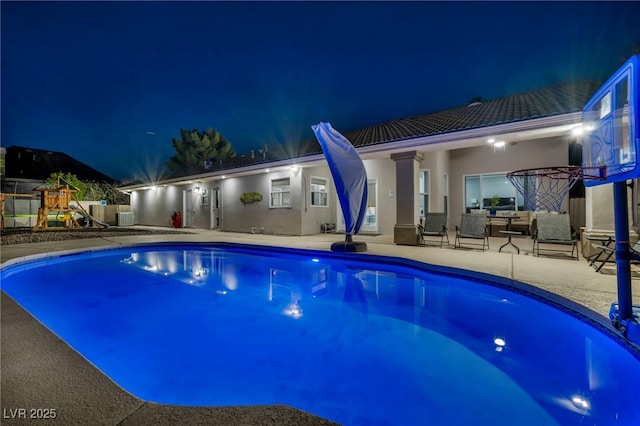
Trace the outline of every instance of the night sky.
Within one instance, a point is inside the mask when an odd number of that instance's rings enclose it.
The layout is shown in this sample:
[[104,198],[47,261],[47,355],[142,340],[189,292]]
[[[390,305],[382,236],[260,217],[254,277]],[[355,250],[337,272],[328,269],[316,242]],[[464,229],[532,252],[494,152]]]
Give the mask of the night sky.
[[309,126],[327,120],[339,131],[347,131],[390,120],[464,105],[476,95],[486,100],[579,79],[603,81],[631,55],[640,52],[640,2],[353,2],[1,2],[1,145],[7,147],[12,145],[64,152],[114,178],[121,179],[153,175],[174,152],[170,138],[179,136],[179,128],[204,130],[212,126],[222,133],[240,155],[263,145],[288,144],[314,137]]

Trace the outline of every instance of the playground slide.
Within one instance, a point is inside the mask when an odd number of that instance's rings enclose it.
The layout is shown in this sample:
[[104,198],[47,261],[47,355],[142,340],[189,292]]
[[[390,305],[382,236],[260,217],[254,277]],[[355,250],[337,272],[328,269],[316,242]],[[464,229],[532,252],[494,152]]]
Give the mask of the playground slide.
[[92,222],[104,228],[108,228],[111,226],[110,225],[104,222],[100,221],[96,219],[90,215],[84,210],[72,205],[70,206],[74,213],[77,213],[84,217],[87,221]]

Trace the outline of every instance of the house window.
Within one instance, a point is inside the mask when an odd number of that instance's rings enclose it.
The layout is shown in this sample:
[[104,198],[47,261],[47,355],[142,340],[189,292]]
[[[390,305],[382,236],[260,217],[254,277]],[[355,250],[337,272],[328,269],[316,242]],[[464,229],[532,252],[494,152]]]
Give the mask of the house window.
[[421,170],[419,173],[419,200],[420,216],[424,218],[429,210],[429,170]]
[[208,188],[203,188],[201,194],[201,201],[202,205],[209,205],[209,192]]
[[311,177],[311,183],[310,187],[311,197],[311,206],[322,207],[328,207],[328,180],[325,178],[315,177]]
[[275,179],[271,180],[270,203],[270,207],[278,208],[285,207],[291,207],[290,178],[284,178],[282,179]]
[[524,210],[524,201],[521,195],[506,177],[506,174],[488,174],[484,175],[475,175],[465,176],[465,202],[466,212],[475,209],[483,209],[487,210],[491,208],[491,200],[496,194],[500,200],[496,210]]

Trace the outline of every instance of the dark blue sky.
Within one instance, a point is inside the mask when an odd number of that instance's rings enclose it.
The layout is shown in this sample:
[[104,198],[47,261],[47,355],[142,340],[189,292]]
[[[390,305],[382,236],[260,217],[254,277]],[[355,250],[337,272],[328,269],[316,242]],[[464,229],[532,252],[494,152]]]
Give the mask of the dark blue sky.
[[341,132],[401,117],[441,110],[466,104],[474,95],[489,99],[578,79],[604,81],[629,55],[640,52],[640,3],[636,2],[281,2],[1,2],[1,143],[64,152],[117,179],[125,179],[161,166],[174,152],[170,139],[179,135],[179,128],[217,128],[241,154],[265,144],[291,143],[313,137],[310,125],[326,120]]

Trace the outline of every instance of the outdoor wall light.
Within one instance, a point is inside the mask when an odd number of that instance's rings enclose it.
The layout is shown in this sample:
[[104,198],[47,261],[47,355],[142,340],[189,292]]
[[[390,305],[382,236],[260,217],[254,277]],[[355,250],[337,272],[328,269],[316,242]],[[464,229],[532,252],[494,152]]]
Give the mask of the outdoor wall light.
[[491,138],[487,140],[488,145],[489,144],[493,144],[495,143],[495,139],[493,138]]
[[503,141],[499,141],[494,143],[494,147],[498,147],[499,148],[504,147],[506,143]]
[[584,129],[583,129],[582,125],[581,125],[572,129],[571,133],[575,136],[580,136],[584,133]]

